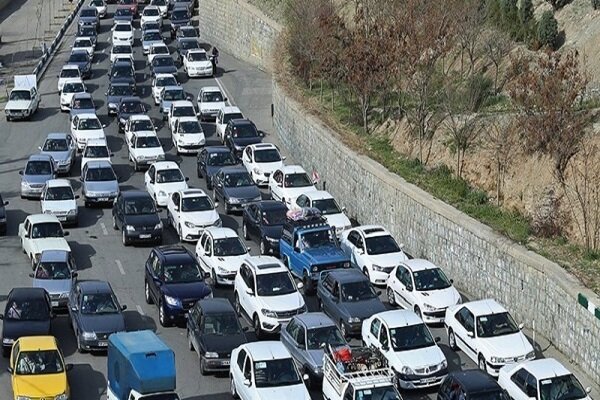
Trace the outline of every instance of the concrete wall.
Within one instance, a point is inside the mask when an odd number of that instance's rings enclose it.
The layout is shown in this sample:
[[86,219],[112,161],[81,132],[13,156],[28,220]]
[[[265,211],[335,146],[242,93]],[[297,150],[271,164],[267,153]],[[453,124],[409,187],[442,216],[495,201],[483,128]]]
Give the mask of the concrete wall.
[[[584,293],[594,304],[600,304],[599,299],[556,264],[511,242],[485,226],[387,171],[383,166],[366,157],[355,154],[343,144],[334,133],[288,96],[276,82],[273,82],[274,130],[288,153],[293,150],[293,158],[309,171],[316,169],[327,184],[327,189],[347,207],[349,214],[362,223],[384,224],[406,247],[408,252],[418,257],[425,257],[444,268],[453,279],[460,290],[475,298],[494,298],[506,305],[518,321],[526,324],[548,339],[561,351],[582,367],[596,382],[600,382],[600,321],[576,302],[578,293]],[[241,0],[200,0],[200,31],[205,38],[235,56],[270,71],[270,56],[277,32],[281,31],[281,27]]]
[[263,14],[253,6],[244,1],[236,0],[199,0],[199,30],[202,38],[207,39],[210,43],[242,60],[252,64],[263,70],[271,71],[271,56],[277,36],[281,29],[280,25]]

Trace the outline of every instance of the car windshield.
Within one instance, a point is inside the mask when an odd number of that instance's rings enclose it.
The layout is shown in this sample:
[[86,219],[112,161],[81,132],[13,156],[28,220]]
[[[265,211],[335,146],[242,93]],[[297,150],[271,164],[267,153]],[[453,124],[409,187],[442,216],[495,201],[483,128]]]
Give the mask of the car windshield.
[[274,149],[270,149],[266,150],[254,150],[254,158],[255,162],[260,163],[266,163],[277,162],[281,161],[281,157],[278,150]]
[[[132,26],[129,24],[117,24],[114,30],[117,32],[131,32],[132,30]],[[118,13],[115,15],[119,15]],[[118,9],[117,12],[119,11]]]
[[82,297],[81,306],[81,314],[111,314],[119,312],[119,309],[117,305],[113,295],[110,293],[92,293],[88,294],[84,294]]
[[180,47],[183,49],[196,49],[200,48],[199,43],[195,40],[184,40],[180,41]]
[[477,337],[493,337],[511,334],[519,332],[519,327],[508,312],[485,315],[477,317]]
[[419,324],[392,328],[390,330],[391,345],[394,351],[404,351],[427,347],[434,346],[435,342],[428,328],[423,323]]
[[55,201],[70,200],[74,200],[74,195],[71,187],[67,186],[63,186],[61,187],[51,187],[47,189],[45,199],[47,201]]
[[416,290],[419,291],[442,290],[450,287],[451,283],[444,273],[440,268],[433,268],[419,271],[415,271],[413,274],[415,283]]
[[146,21],[142,26],[143,31],[156,30],[161,30],[161,26],[158,22],[154,21]]
[[36,298],[30,299],[22,298],[15,300],[11,300],[7,303],[6,312],[4,318],[9,320],[32,321],[46,321],[50,319],[50,312],[48,303],[46,302],[44,298]]
[[224,100],[223,96],[221,92],[204,92],[202,96],[202,102],[223,102]]
[[74,99],[73,104],[71,108],[74,109],[94,109],[95,107],[92,99],[90,98],[83,98],[81,99]]
[[226,166],[235,165],[236,162],[232,154],[228,151],[226,152],[219,152],[209,153],[208,156],[207,165],[212,166]]
[[190,116],[194,116],[196,115],[194,107],[188,106],[178,106],[173,109],[173,116],[176,117]]
[[257,137],[258,133],[254,125],[250,124],[242,124],[237,126],[233,129],[232,136],[232,137],[237,138],[248,138]]
[[376,255],[392,253],[400,252],[401,250],[394,238],[390,235],[383,236],[378,236],[366,238],[366,246],[367,254],[372,255]]
[[157,9],[149,8],[145,8],[143,14],[145,16],[158,16],[160,15],[160,11]]
[[206,196],[196,196],[192,197],[184,197],[182,200],[182,211],[185,212],[208,211],[214,209],[213,205],[210,199]]
[[66,139],[47,139],[44,144],[43,148],[42,149],[43,151],[52,152],[61,152],[68,151],[68,143]]
[[102,126],[98,118],[86,118],[80,120],[78,127],[79,130],[93,130],[102,129]]
[[130,78],[134,76],[134,72],[132,68],[129,66],[122,65],[124,66],[113,67],[112,72],[112,78]]
[[64,373],[64,367],[62,359],[57,350],[38,350],[34,351],[23,351],[19,353],[18,359],[16,364],[15,373],[18,375],[42,375]]
[[148,197],[126,200],[124,206],[124,211],[125,215],[142,215],[155,214],[156,210],[154,200]]
[[63,89],[63,93],[78,93],[85,92],[85,88],[82,82],[68,82],[64,84]]
[[152,121],[148,119],[143,119],[139,120],[135,120],[131,122],[131,131],[137,132],[140,131],[153,131],[154,127]]
[[117,179],[112,168],[108,167],[103,167],[99,168],[92,168],[88,169],[86,177],[86,181],[95,181],[93,182],[102,181],[116,181]]
[[306,232],[301,235],[301,239],[304,249],[317,248],[325,246],[331,246],[336,244],[330,229],[322,229],[321,230],[309,232]]
[[112,52],[115,54],[132,54],[133,52],[132,47],[128,45],[115,45],[114,47],[113,45]]
[[146,111],[142,103],[138,101],[125,101],[127,102],[122,102],[120,107],[120,111],[126,113],[145,113]]
[[587,393],[575,376],[571,374],[549,378],[540,381],[540,400],[567,400],[582,399],[586,397]]
[[196,62],[205,61],[209,61],[205,52],[193,52],[189,54],[189,60],[192,61]]
[[294,362],[290,357],[285,359],[279,359],[260,361],[254,362],[254,379],[256,387],[272,387],[287,386],[299,384],[302,382],[295,366]]
[[291,278],[289,272],[280,272],[265,274],[258,274],[256,277],[257,294],[260,296],[279,296],[293,293],[297,291],[295,283]]
[[173,76],[166,76],[164,77],[160,77],[156,79],[155,87],[159,87],[172,86],[177,86],[177,81],[175,77]]
[[172,11],[171,15],[171,19],[176,19],[174,20],[181,19],[185,19],[189,18],[187,10],[183,9],[180,9]]
[[346,283],[341,285],[341,293],[343,301],[348,302],[356,302],[374,299],[377,298],[377,295],[373,288],[368,281],[360,281],[358,282],[354,282]]
[[187,29],[180,28],[178,32],[180,35],[180,37],[198,37],[194,28],[185,28]]
[[209,314],[204,316],[203,333],[207,335],[217,335],[221,336],[228,335],[242,335],[242,330],[239,321],[235,313],[230,312],[228,313],[224,313],[213,315]]
[[309,329],[307,332],[307,350],[316,350],[325,348],[326,345],[330,345],[334,348],[341,346],[346,345],[346,342],[342,336],[338,328],[332,325],[333,326],[328,326]]
[[64,68],[66,69],[62,69],[61,72],[60,77],[63,78],[67,78],[80,77],[79,69],[77,68]]
[[51,163],[47,161],[29,161],[26,166],[25,175],[51,175],[52,171]]
[[198,134],[203,132],[201,127],[198,121],[184,121],[179,123],[179,134]]
[[32,239],[49,238],[60,238],[65,237],[60,222],[46,222],[44,223],[38,223],[33,225],[31,237]]
[[239,187],[250,186],[254,185],[254,184],[250,176],[247,172],[241,172],[237,173],[230,173],[224,174],[224,187]]
[[268,226],[275,225],[283,225],[286,219],[286,215],[287,209],[281,209],[277,210],[262,211],[263,224]]
[[326,215],[337,214],[342,212],[339,207],[337,203],[332,197],[328,199],[314,200],[312,204],[313,207],[321,211],[321,214]]
[[168,101],[186,100],[185,99],[186,97],[183,89],[173,89],[171,90],[166,90],[163,92],[162,99]]
[[108,91],[108,95],[111,96],[129,96],[133,94],[133,90],[132,86],[128,85],[118,85],[114,86],[110,86]]
[[229,256],[238,256],[243,255],[247,253],[247,249],[238,237],[230,237],[232,238],[214,239],[214,256],[220,256],[218,257]]
[[30,100],[31,96],[29,90],[12,90],[10,94],[10,100],[18,101],[21,100]]
[[163,183],[184,182],[184,177],[179,169],[167,169],[165,170],[161,170],[157,172],[157,183]]
[[366,389],[360,389],[356,391],[356,400],[400,400],[401,398],[397,391],[391,386],[386,386],[384,387],[378,387]]
[[71,278],[71,272],[67,263],[65,262],[41,262],[36,270],[35,277],[36,279],[49,280],[62,280]]
[[[500,390],[492,390],[489,391],[473,393],[468,396],[469,400],[510,400],[509,396],[506,396],[504,392]],[[560,400],[566,400],[564,397]]]
[[185,263],[172,265],[164,265],[164,274],[163,278],[165,283],[184,283],[199,282],[203,280],[203,275],[200,270],[199,266],[194,262]]
[[107,147],[105,146],[87,146],[83,155],[83,157],[88,158],[108,158],[109,156],[109,152]]
[[223,124],[227,124],[230,120],[237,119],[242,119],[244,118],[242,114],[240,113],[228,113],[230,114],[225,114],[223,117]]
[[98,12],[94,9],[83,9],[81,12],[81,17],[96,17],[97,13]]
[[163,56],[161,57],[155,57],[152,62],[154,66],[174,66],[174,63],[173,59],[169,56],[165,57]]
[[[132,13],[130,9],[128,8],[117,8],[115,12],[115,16],[132,16]],[[119,24],[116,26],[122,26],[127,24]]]
[[153,46],[152,49],[152,54],[169,54],[169,50],[167,46]]
[[136,147],[139,148],[157,148],[161,147],[161,144],[157,136],[142,136],[142,137],[138,137],[136,141]]
[[76,40],[75,41],[73,47],[77,48],[78,47],[82,47],[80,48],[87,47],[92,47],[92,42],[88,39],[78,39]]
[[293,173],[285,175],[284,183],[284,187],[292,188],[301,187],[306,187],[313,186],[312,182],[306,173]]
[[162,37],[160,33],[158,32],[145,32],[143,36],[143,41],[162,41]]
[[72,53],[69,59],[69,62],[87,62],[88,60],[88,56],[86,52],[75,52],[77,53]]

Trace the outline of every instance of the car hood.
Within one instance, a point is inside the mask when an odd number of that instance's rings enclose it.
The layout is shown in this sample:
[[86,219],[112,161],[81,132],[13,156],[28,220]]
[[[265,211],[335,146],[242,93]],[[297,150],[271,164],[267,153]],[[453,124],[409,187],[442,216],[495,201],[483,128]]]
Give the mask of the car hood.
[[219,110],[223,107],[225,106],[225,102],[208,102],[204,103],[199,103],[199,106],[200,110]]
[[123,314],[119,312],[115,313],[107,314],[79,314],[80,329],[84,332],[91,332],[110,333],[124,331],[125,329],[125,323]]
[[35,254],[41,253],[44,250],[62,250],[70,252],[71,250],[65,238],[41,238],[39,239],[32,239],[31,244]]
[[125,225],[132,225],[135,227],[153,227],[160,222],[160,218],[159,218],[158,214],[154,213],[154,214],[130,215],[124,215],[124,221]]
[[94,114],[96,113],[96,109],[92,108],[88,109],[72,109],[70,110],[70,114],[71,120],[73,116],[81,114]]
[[54,161],[60,161],[67,160],[71,154],[69,151],[51,152],[45,151],[41,151],[40,154],[44,154],[48,155],[52,157]]
[[151,156],[164,155],[164,150],[160,147],[156,147],[154,148],[140,148],[132,149],[132,151],[134,151],[136,155],[143,156]]
[[215,210],[208,210],[210,211],[205,211],[187,212],[183,213],[183,220],[188,221],[196,225],[200,225],[205,226],[213,223],[219,219],[219,213]]
[[257,164],[256,167],[258,167],[264,174],[264,172],[268,173],[272,173],[277,169],[281,168],[283,165],[283,161],[277,161],[279,162],[261,163]]
[[18,375],[13,381],[13,391],[15,395],[21,395],[34,398],[45,398],[52,399],[61,394],[67,391],[68,386],[66,373],[59,373],[57,374],[31,375]]
[[71,200],[48,201],[43,201],[43,211],[47,210],[55,212],[58,211],[66,211],[78,208],[77,207],[76,200]]
[[94,138],[103,138],[105,137],[105,133],[103,129],[88,129],[90,130],[77,131],[77,135],[76,133],[78,139],[83,138],[89,139]]
[[166,295],[180,299],[192,300],[196,300],[203,299],[211,293],[211,289],[206,283],[202,282],[192,282],[190,283],[167,283],[162,286],[163,292]]
[[162,73],[170,73],[174,74],[177,73],[177,67],[173,65],[168,65],[170,66],[157,66],[153,67],[153,70],[155,74]]
[[52,175],[23,175],[22,180],[31,184],[39,184],[43,183],[45,184],[48,180],[52,179]]
[[188,134],[178,135],[178,141],[181,141],[184,145],[187,144],[194,144],[205,140],[205,136],[204,133],[186,133]]
[[310,396],[306,387],[303,383],[299,383],[301,384],[276,387],[257,388],[256,392],[258,396],[256,400],[268,400],[288,398],[290,399],[299,400],[310,399]]
[[80,16],[79,19],[80,21],[87,22],[97,22],[97,18],[96,17],[88,16]]
[[245,254],[237,256],[217,257],[213,257],[213,261],[215,262],[215,265],[220,266],[228,271],[233,272],[237,272],[240,267],[242,262],[247,258],[249,254]]
[[307,186],[309,187],[289,188],[283,188],[282,197],[286,199],[286,202],[291,201],[292,205],[298,197],[303,194],[311,191],[315,191],[317,189],[313,186]]
[[394,267],[399,264],[399,262],[408,260],[406,256],[403,252],[394,252],[396,253],[391,253],[376,255],[369,255],[368,257],[374,264],[385,267]]
[[256,296],[263,308],[274,311],[287,311],[294,310],[300,308],[305,305],[302,295],[296,291],[296,292],[284,295],[276,296]]
[[83,182],[87,192],[118,192],[119,188],[117,181],[102,181],[100,182]]
[[4,109],[17,110],[27,109],[31,103],[31,100],[11,100],[9,101],[8,101]]
[[228,187],[223,189],[227,197],[231,198],[244,199],[252,199],[257,198],[261,196],[261,194],[259,190],[256,186],[252,185],[253,186],[233,187]]
[[236,335],[216,335],[212,334],[208,335],[204,334],[200,337],[200,341],[203,342],[205,348],[207,352],[227,353],[230,354],[232,350],[238,347],[238,346],[247,342],[245,335],[243,333]]
[[14,340],[24,336],[32,336],[47,335],[50,333],[51,325],[50,319],[43,321],[20,320],[4,319],[3,322],[3,329],[2,338],[10,338]]
[[432,306],[437,309],[446,308],[458,304],[461,297],[457,290],[452,286],[445,289],[428,291],[420,291],[414,292],[423,297],[423,302]]
[[325,218],[330,226],[339,227],[350,227],[351,223],[347,216],[343,213],[336,213],[338,214],[333,214],[325,215]]
[[262,141],[262,137],[258,136],[259,137],[238,138],[231,138],[233,144],[237,147],[244,147],[249,145],[261,143]]
[[386,309],[382,302],[377,298],[364,301],[352,302],[348,302],[340,303],[339,307],[346,312],[349,316],[353,317],[357,317],[362,320],[371,316],[374,314],[387,310]]
[[418,349],[403,351],[397,351],[389,354],[391,355],[390,359],[391,363],[397,371],[401,370],[403,366],[408,366],[413,369],[420,368],[432,365],[437,365],[441,363],[446,359],[441,349],[437,345],[433,345],[428,347]]
[[308,258],[310,263],[313,264],[331,263],[338,262],[349,262],[349,259],[344,253],[341,249],[336,246],[330,245],[332,246],[321,246],[323,247],[305,249],[302,253]]
[[54,294],[69,293],[72,285],[72,279],[56,279],[52,280],[48,279],[36,279],[34,278],[32,282],[33,287],[43,288],[50,294]]
[[272,238],[277,239],[281,238],[283,230],[283,225],[273,225],[271,226],[267,225],[263,225],[262,227],[262,231],[263,235]]
[[76,62],[72,61],[67,63],[70,65],[76,65],[80,70],[88,65],[88,62],[83,61],[81,62]]
[[108,96],[107,97],[107,103],[112,104],[118,104],[123,96],[119,95],[110,95]]
[[324,350],[320,349],[316,349],[318,350],[307,350],[306,352],[308,357],[311,361],[311,365],[320,367],[324,364],[323,363]]
[[513,357],[520,357],[534,350],[527,338],[520,332],[512,334],[488,338],[477,338],[481,349],[487,350],[487,354],[491,354],[495,356],[504,358]]

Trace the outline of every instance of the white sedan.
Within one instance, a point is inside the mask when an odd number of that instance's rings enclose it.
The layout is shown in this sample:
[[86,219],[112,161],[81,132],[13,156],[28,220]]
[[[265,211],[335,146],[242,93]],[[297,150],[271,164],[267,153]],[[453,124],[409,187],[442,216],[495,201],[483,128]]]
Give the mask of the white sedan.
[[242,263],[249,254],[249,250],[244,244],[235,231],[229,228],[209,227],[203,231],[196,245],[195,254],[203,270],[211,274],[215,285],[225,285],[232,286],[236,275]]
[[144,25],[145,23],[152,22],[156,22],[162,25],[162,14],[160,8],[156,6],[148,6],[143,9],[143,10],[140,21],[140,25]]
[[161,98],[161,94],[164,87],[171,86],[178,86],[179,84],[175,76],[172,74],[158,73],[152,80],[152,85],[151,83],[152,91],[152,95],[155,105],[159,105]]
[[225,137],[224,135],[225,129],[229,121],[233,119],[243,119],[244,115],[238,107],[232,106],[222,106],[217,113],[215,121],[215,127],[216,135],[224,144]]
[[187,182],[188,178],[184,176],[179,167],[175,162],[169,161],[160,161],[151,165],[146,172],[144,178],[145,184],[145,188],[154,199],[158,206],[166,206],[172,193],[182,190],[188,189]]
[[146,166],[165,159],[165,154],[160,141],[155,132],[143,131],[139,132],[133,132],[127,140],[129,159],[134,164],[134,170],[139,171],[141,166]]
[[399,386],[404,389],[419,389],[439,385],[448,374],[448,363],[443,353],[437,344],[430,331],[421,319],[411,311],[403,310],[394,310],[378,313],[363,321],[362,328],[362,339],[366,346],[378,348],[387,360],[391,368],[395,371]]
[[209,118],[216,118],[217,115],[220,109],[226,105],[227,100],[219,88],[215,86],[202,87],[197,97],[198,116],[202,120]]
[[57,87],[59,92],[61,92],[63,87],[66,82],[74,82],[81,81],[81,77],[79,69],[76,65],[67,64],[62,67],[61,71],[58,76],[58,80]]
[[451,307],[446,310],[444,323],[448,334],[448,344],[451,349],[456,350],[460,349],[470,358],[478,364],[479,368],[493,376],[497,377],[501,368],[505,365],[535,359],[535,351],[525,335],[521,331],[523,325],[518,325],[506,309],[494,300],[490,299],[485,299]]
[[170,51],[167,45],[163,43],[154,43],[156,44],[151,45],[148,51],[148,64],[152,64],[154,57],[164,55],[170,55]]
[[507,365],[500,369],[498,380],[498,384],[507,392],[511,399],[516,400],[536,400],[559,399],[584,400],[591,400],[590,394],[591,388],[584,388],[576,377],[558,361],[552,358],[546,358],[515,364]]
[[192,102],[187,100],[180,100],[176,101],[173,101],[169,110],[167,114],[168,127],[171,132],[174,130],[175,124],[178,119],[184,117],[196,117],[196,111]]
[[439,267],[424,259],[411,259],[399,263],[387,280],[387,297],[390,305],[398,305],[405,309],[413,311],[427,323],[443,323],[446,309],[461,302],[461,295],[454,287],[451,281]]
[[82,152],[81,164],[81,168],[80,172],[83,176],[83,171],[86,164],[91,161],[106,161],[111,163],[111,157],[112,155],[108,147],[107,143],[106,138],[97,138],[88,140]]
[[85,85],[81,79],[72,79],[64,83],[61,91],[60,92],[60,107],[61,111],[70,111],[71,100],[76,93],[86,93],[86,89]]
[[90,57],[90,60],[94,59],[93,58],[95,48],[94,43],[91,38],[87,37],[77,37],[74,42],[71,51],[83,50],[87,52]]
[[335,228],[336,236],[340,237],[343,231],[352,228],[351,222],[345,212],[345,208],[340,207],[334,197],[329,192],[320,190],[310,191],[297,197],[295,204],[291,207],[299,209],[309,207],[318,209],[329,225]]
[[43,214],[48,214],[55,215],[62,224],[72,224],[77,225],[78,219],[78,208],[76,200],[79,196],[75,195],[68,179],[53,179],[47,181],[41,196],[41,210]]
[[111,49],[110,58],[110,62],[113,63],[119,58],[127,58],[131,60],[133,65],[134,58],[133,51],[133,47],[129,44],[114,44]]
[[294,165],[283,166],[270,175],[268,185],[270,193],[273,199],[284,203],[287,207],[291,209],[298,196],[307,192],[316,190],[315,183],[301,166]]
[[79,114],[74,116],[71,122],[71,133],[77,144],[78,150],[82,151],[86,145],[87,141],[93,139],[106,139],[104,128],[96,114]]
[[208,57],[207,52],[203,49],[190,49],[187,53],[183,60],[183,70],[190,78],[195,77],[208,77],[213,75],[213,68],[212,63]]
[[249,173],[255,183],[259,186],[268,184],[269,177],[276,169],[283,167],[283,162],[286,158],[281,156],[279,150],[275,145],[268,143],[260,143],[246,146],[242,154],[242,163]]
[[196,117],[181,117],[175,120],[175,123],[171,133],[173,145],[176,149],[177,154],[183,153],[187,154],[196,153],[205,145],[206,141],[202,126]]
[[63,231],[63,227],[56,216],[47,214],[32,214],[27,216],[24,222],[19,224],[18,235],[21,242],[23,252],[29,257],[33,267],[35,265],[44,250],[63,250],[69,252],[71,251],[70,247],[65,238],[69,233]]
[[186,241],[197,241],[205,228],[212,226],[221,227],[221,220],[213,202],[207,194],[201,189],[189,189],[173,193],[169,198],[167,206],[167,217],[168,221],[177,233],[181,242]]
[[118,21],[111,29],[112,33],[112,44],[128,44],[133,46],[134,42],[134,29],[130,22],[122,21]]
[[386,229],[381,226],[373,225],[364,225],[342,232],[340,242],[340,246],[346,255],[350,258],[352,265],[365,273],[373,284],[380,285],[386,285],[389,275],[397,264],[408,259],[406,255],[402,250],[403,244],[399,245],[390,233]]

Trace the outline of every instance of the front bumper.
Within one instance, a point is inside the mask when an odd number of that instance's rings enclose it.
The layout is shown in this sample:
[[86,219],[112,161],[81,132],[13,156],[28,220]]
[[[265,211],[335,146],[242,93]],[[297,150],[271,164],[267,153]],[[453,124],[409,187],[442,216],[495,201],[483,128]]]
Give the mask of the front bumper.
[[109,103],[108,106],[108,113],[109,115],[113,115],[117,114],[117,110],[118,108],[117,104]]
[[108,347],[108,334],[104,339],[100,338],[92,339],[85,339],[82,337],[80,337],[80,342],[81,346],[84,350],[91,351],[106,351]]
[[445,309],[429,310],[422,310],[421,314],[422,318],[422,320],[426,323],[430,323],[435,324],[444,323],[446,309],[444,308]]
[[444,380],[448,373],[448,369],[444,368],[432,374],[420,375],[412,374],[408,375],[397,373],[397,379],[398,385],[400,389],[417,389],[430,387],[440,385],[443,380]]
[[138,243],[158,242],[162,241],[162,230],[143,230],[139,230],[131,231],[125,230],[125,236],[128,241]]
[[66,309],[68,306],[68,297],[61,297],[60,294],[52,294],[50,295],[51,303],[51,307],[54,309]]
[[73,214],[69,214],[64,212],[51,212],[48,214],[55,215],[60,222],[64,225],[72,224],[76,224],[78,221],[78,213]]
[[189,69],[188,68],[187,73],[189,77],[209,77],[213,75],[213,71],[211,67],[210,69]]
[[187,145],[189,144],[177,144],[177,150],[179,153],[190,154],[195,154],[199,152],[204,146],[206,142],[202,142],[202,143]]
[[369,273],[370,280],[374,285],[378,285],[382,286],[387,284],[387,281],[389,277],[389,273],[388,273],[381,271],[377,271],[371,270]]
[[165,159],[164,157],[155,157],[151,158],[135,158],[135,160],[138,166],[149,166],[154,163],[158,161],[161,161]]
[[56,169],[57,173],[61,174],[65,174],[69,172],[71,170],[72,164],[72,160],[65,164],[56,164]]
[[216,273],[217,282],[219,285],[232,286],[234,285],[234,281],[237,274],[237,272],[233,272],[231,273],[226,274],[220,273]]
[[490,375],[497,378],[499,374],[500,369],[506,365],[510,365],[516,363],[518,363],[535,359],[535,356],[527,359],[524,355],[520,357],[514,357],[511,362],[497,363],[493,363],[487,360],[486,361],[486,372]]
[[267,317],[261,314],[259,318],[262,329],[266,332],[271,333],[278,333],[280,330],[282,325],[288,323],[292,318],[284,319],[280,319]]
[[119,194],[111,193],[107,193],[99,196],[89,196],[85,194],[84,195],[84,199],[86,203],[95,204],[103,204],[112,203],[117,196]]
[[356,322],[350,323],[346,321],[341,322],[343,323],[346,328],[347,335],[352,336],[361,336],[362,322]]
[[39,187],[35,187],[29,186],[27,187],[21,186],[21,195],[22,197],[31,198],[40,198],[43,190],[43,185]]
[[208,117],[212,118],[216,118],[219,110],[214,109],[216,110],[200,110],[200,117],[204,118],[208,118]]
[[28,118],[31,114],[31,110],[5,110],[5,113],[7,117],[17,120],[18,119],[24,119]]

